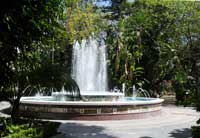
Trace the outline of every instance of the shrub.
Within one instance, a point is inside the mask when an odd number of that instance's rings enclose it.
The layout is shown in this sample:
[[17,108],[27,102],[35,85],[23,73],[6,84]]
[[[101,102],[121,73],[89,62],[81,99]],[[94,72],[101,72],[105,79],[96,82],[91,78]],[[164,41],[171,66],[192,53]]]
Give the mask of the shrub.
[[7,125],[6,128],[6,134],[3,134],[5,135],[1,137],[4,138],[42,138],[42,136],[41,132],[37,131],[37,129],[33,128],[28,128],[27,126],[23,125]]
[[48,138],[57,134],[57,128],[59,127],[60,123],[56,122],[41,121],[37,120],[18,119],[17,122],[17,124],[12,124],[10,118],[0,118],[0,123],[4,125],[3,130],[0,130],[0,137],[3,138]]
[[192,137],[195,138],[200,138],[200,126],[192,126]]
[[42,128],[41,127],[43,134],[43,138],[48,138],[56,134],[57,134],[57,128],[59,127],[60,123],[54,122],[45,122]]
[[5,127],[5,129],[1,132],[0,137],[5,138],[42,138],[42,133],[35,128],[28,128],[28,126],[24,125],[14,125],[6,122],[6,121],[5,119],[3,124]]

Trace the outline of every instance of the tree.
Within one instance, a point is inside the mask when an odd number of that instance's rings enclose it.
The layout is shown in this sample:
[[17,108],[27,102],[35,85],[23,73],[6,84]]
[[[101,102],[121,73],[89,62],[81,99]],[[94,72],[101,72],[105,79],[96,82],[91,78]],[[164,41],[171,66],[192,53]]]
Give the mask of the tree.
[[12,105],[12,118],[14,118],[17,114],[20,98],[36,88],[44,88],[46,94],[52,88],[59,91],[63,85],[65,89],[71,90],[72,89],[76,89],[78,93],[73,93],[80,98],[80,94],[76,82],[66,73],[70,74],[71,48],[73,41],[88,37],[98,30],[97,25],[99,19],[92,6],[82,1],[60,0],[52,0],[48,1],[44,0],[21,0],[16,3],[11,0],[6,3],[2,3],[1,17],[0,24],[2,28],[0,34],[2,36],[0,39],[0,55],[1,69],[0,73],[1,77],[0,86],[0,90],[1,100],[8,100]]
[[[136,65],[136,67],[142,67],[144,72],[140,76],[136,77],[131,73],[131,70],[123,71],[124,67],[124,64],[111,64],[111,72],[116,72],[116,70],[119,70],[118,75],[115,80],[121,81],[121,77],[127,74],[131,74],[132,77],[130,83],[136,83],[132,79],[143,80],[144,84],[142,87],[146,89],[151,92],[152,96],[157,93],[161,94],[161,85],[164,80],[168,80],[179,83],[183,89],[184,94],[186,90],[186,85],[188,82],[187,76],[191,74],[191,63],[184,57],[187,57],[188,49],[193,46],[195,40],[198,40],[199,36],[197,35],[199,31],[199,9],[198,11],[199,3],[197,2],[190,2],[168,1],[159,1],[155,0],[153,1],[136,1],[133,3],[126,3],[125,1],[121,2],[121,10],[119,18],[116,23],[118,25],[112,24],[112,29],[109,29],[108,33],[111,38],[107,40],[111,46],[109,47],[111,50],[109,59],[111,60],[111,63],[118,63],[128,55],[132,55],[133,62],[135,58],[135,63],[130,61],[131,65]],[[119,51],[123,51],[122,48],[129,52],[125,54],[120,58],[115,58],[119,56]],[[117,42],[115,43],[111,40],[116,37],[120,39],[113,39]],[[140,55],[138,59],[136,58]]]
[[1,65],[0,78],[0,94],[2,99],[11,102],[12,106],[12,118],[15,118],[18,110],[20,98],[31,86],[30,82],[30,78],[29,74],[36,69],[40,67],[43,61],[44,57],[49,57],[50,52],[47,50],[56,49],[60,47],[57,47],[58,41],[63,40],[63,37],[66,37],[64,29],[65,17],[67,16],[64,14],[65,8],[65,0],[52,0],[48,1],[42,0],[21,0],[17,2],[10,0],[5,3],[1,1],[0,24],[1,28],[0,35],[0,58]]
[[99,33],[102,29],[106,25],[104,20],[101,19],[102,13],[102,12],[97,9],[96,10],[93,4],[87,1],[77,0],[70,1],[72,0],[68,0],[67,3],[67,8],[66,15],[67,13],[66,28],[69,39],[73,44],[73,41],[80,41],[80,40],[89,38],[91,36],[95,37],[96,35],[98,38]]

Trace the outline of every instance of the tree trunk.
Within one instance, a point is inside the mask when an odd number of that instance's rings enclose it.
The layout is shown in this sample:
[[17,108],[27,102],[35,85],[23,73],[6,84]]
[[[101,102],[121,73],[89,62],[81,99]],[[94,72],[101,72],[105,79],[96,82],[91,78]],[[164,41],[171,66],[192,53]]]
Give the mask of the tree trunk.
[[200,61],[199,59],[196,63],[196,73],[195,76],[196,74],[197,88],[197,111],[200,111]]
[[12,106],[11,117],[12,123],[16,123],[17,119],[19,116],[19,109],[20,101],[20,97],[17,97],[17,99],[15,99]]

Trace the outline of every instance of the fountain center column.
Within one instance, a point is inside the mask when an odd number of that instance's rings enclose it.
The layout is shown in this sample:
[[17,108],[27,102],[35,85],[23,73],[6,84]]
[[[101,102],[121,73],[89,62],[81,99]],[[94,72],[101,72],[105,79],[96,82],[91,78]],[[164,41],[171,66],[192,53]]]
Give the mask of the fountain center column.
[[97,92],[104,91],[104,93],[107,89],[107,74],[106,55],[106,46],[104,45],[99,45],[99,43],[94,39],[90,39],[88,40],[82,40],[81,43],[75,42],[73,46],[72,68],[72,77],[77,83],[79,87],[81,92]]

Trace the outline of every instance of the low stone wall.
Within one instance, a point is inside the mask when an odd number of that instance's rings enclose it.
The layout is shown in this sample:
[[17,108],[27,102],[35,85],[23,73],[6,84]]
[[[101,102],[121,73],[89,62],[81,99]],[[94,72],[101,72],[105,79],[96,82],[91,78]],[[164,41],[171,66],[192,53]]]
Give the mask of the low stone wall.
[[175,105],[176,103],[176,96],[174,95],[165,95],[161,97],[163,100],[164,98],[164,100],[163,104],[166,105]]
[[114,120],[131,119],[142,118],[150,116],[154,116],[159,114],[161,109],[161,103],[152,104],[144,105],[112,105],[108,106],[108,105],[104,106],[100,106],[78,105],[69,105],[71,106],[66,105],[62,105],[44,104],[32,104],[22,103],[20,106],[20,112],[22,116],[28,117],[32,116],[37,118],[52,119],[58,119],[85,120]]

